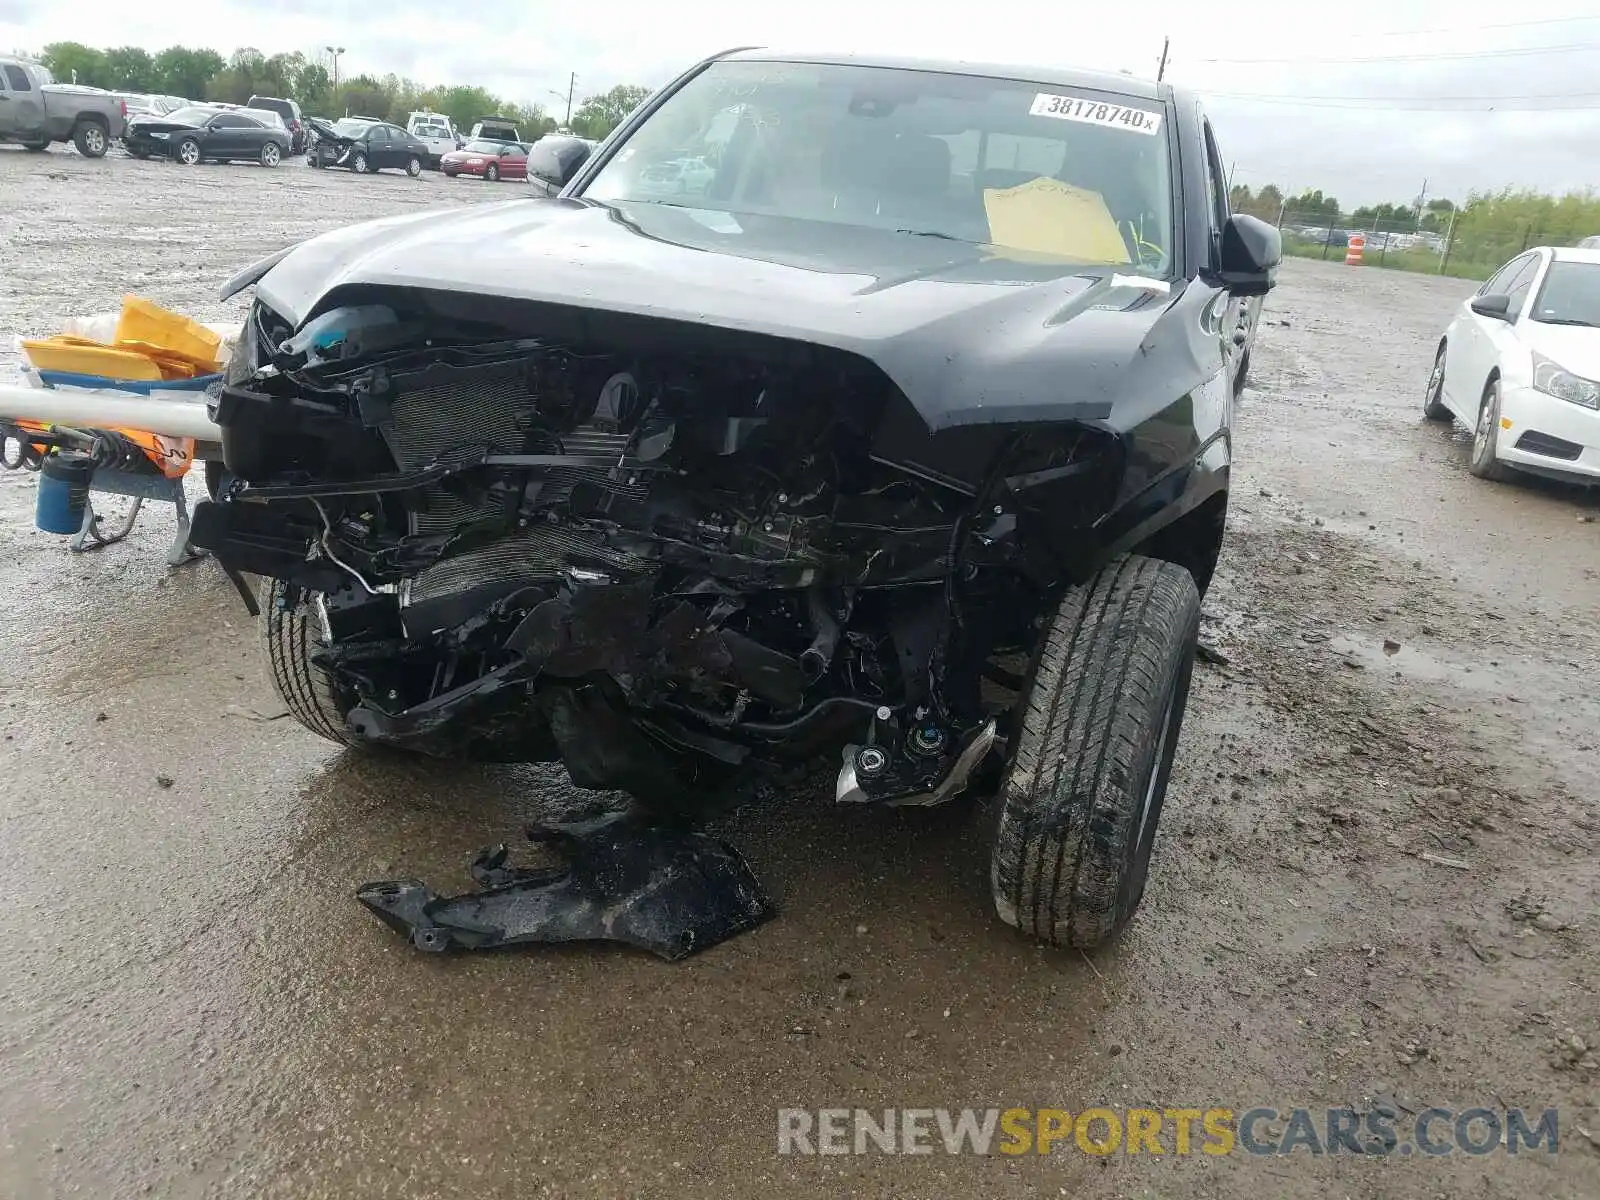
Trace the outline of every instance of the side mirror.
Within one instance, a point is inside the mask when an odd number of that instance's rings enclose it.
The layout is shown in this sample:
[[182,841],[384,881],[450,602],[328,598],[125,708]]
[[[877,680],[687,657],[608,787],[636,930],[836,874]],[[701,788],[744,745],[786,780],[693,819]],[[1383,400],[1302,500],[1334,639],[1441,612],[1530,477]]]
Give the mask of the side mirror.
[[1503,293],[1492,293],[1475,297],[1471,300],[1470,307],[1473,312],[1484,317],[1506,321],[1511,321],[1510,304],[1510,297]]
[[1220,254],[1220,282],[1230,293],[1240,296],[1263,296],[1275,285],[1277,269],[1282,259],[1281,234],[1277,228],[1256,217],[1241,214],[1230,217],[1222,231]]
[[571,147],[564,147],[557,151],[541,152],[537,159],[530,154],[527,169],[529,174],[555,191],[561,190],[572,180],[591,154],[593,148],[580,143]]

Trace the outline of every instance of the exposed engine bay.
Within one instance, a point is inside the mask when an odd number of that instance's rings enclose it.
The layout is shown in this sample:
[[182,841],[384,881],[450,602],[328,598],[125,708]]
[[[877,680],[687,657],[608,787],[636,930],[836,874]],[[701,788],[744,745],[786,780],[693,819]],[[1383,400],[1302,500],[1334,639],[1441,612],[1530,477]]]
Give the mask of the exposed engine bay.
[[213,415],[222,427],[229,481],[196,515],[192,538],[231,571],[279,579],[272,603],[311,610],[321,643],[311,660],[328,674],[350,738],[440,754],[564,763],[576,784],[664,798],[719,767],[807,757],[848,745],[839,799],[928,804],[954,794],[985,758],[1022,681],[1007,658],[1028,656],[1049,600],[1091,565],[1095,524],[1116,498],[1124,442],[1111,429],[1075,422],[967,426],[931,434],[904,396],[874,364],[834,349],[636,317],[606,328],[503,302],[490,314],[461,296],[376,290],[293,329],[258,300]]

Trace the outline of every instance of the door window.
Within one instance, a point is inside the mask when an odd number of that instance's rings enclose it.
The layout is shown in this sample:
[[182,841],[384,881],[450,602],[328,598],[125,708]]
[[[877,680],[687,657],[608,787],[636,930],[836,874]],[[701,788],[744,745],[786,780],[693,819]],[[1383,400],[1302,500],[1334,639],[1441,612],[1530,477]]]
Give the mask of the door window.
[[387,146],[389,139],[389,134],[387,128],[380,126],[375,126],[369,131],[368,138],[369,143],[375,146]]
[[14,64],[4,64],[4,71],[5,79],[11,90],[18,92],[32,91],[32,82],[27,72],[19,66]]
[[1507,292],[1517,273],[1524,264],[1524,256],[1519,256],[1510,261],[1486,281],[1479,290],[1478,295],[1486,295],[1503,293]]
[[1538,274],[1540,263],[1540,255],[1531,255],[1523,267],[1509,283],[1507,294],[1509,298],[1508,313],[1513,316],[1520,314],[1533,283]]
[[1209,120],[1204,125],[1207,166],[1206,177],[1208,206],[1211,213],[1214,229],[1219,232],[1228,219],[1227,192],[1220,157]]

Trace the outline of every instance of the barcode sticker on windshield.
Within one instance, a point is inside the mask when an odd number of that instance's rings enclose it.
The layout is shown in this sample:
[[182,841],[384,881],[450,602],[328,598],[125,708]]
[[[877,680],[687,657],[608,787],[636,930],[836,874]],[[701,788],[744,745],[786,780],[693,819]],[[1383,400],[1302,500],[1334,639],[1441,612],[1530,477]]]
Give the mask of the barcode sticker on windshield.
[[1138,108],[1070,96],[1040,93],[1035,98],[1030,108],[1030,115],[1094,124],[1151,136],[1158,134],[1162,114]]

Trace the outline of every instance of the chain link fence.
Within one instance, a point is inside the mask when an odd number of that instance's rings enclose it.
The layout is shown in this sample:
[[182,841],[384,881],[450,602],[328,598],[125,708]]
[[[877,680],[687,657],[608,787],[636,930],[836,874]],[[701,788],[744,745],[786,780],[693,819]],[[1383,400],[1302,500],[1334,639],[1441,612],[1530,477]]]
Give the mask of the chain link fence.
[[1364,236],[1363,264],[1484,280],[1507,261],[1527,248],[1540,245],[1574,246],[1582,235],[1542,228],[1538,218],[1499,218],[1470,208],[1385,219],[1360,212],[1330,212],[1324,209],[1303,210],[1286,203],[1277,217],[1286,255],[1343,261],[1351,235]]

